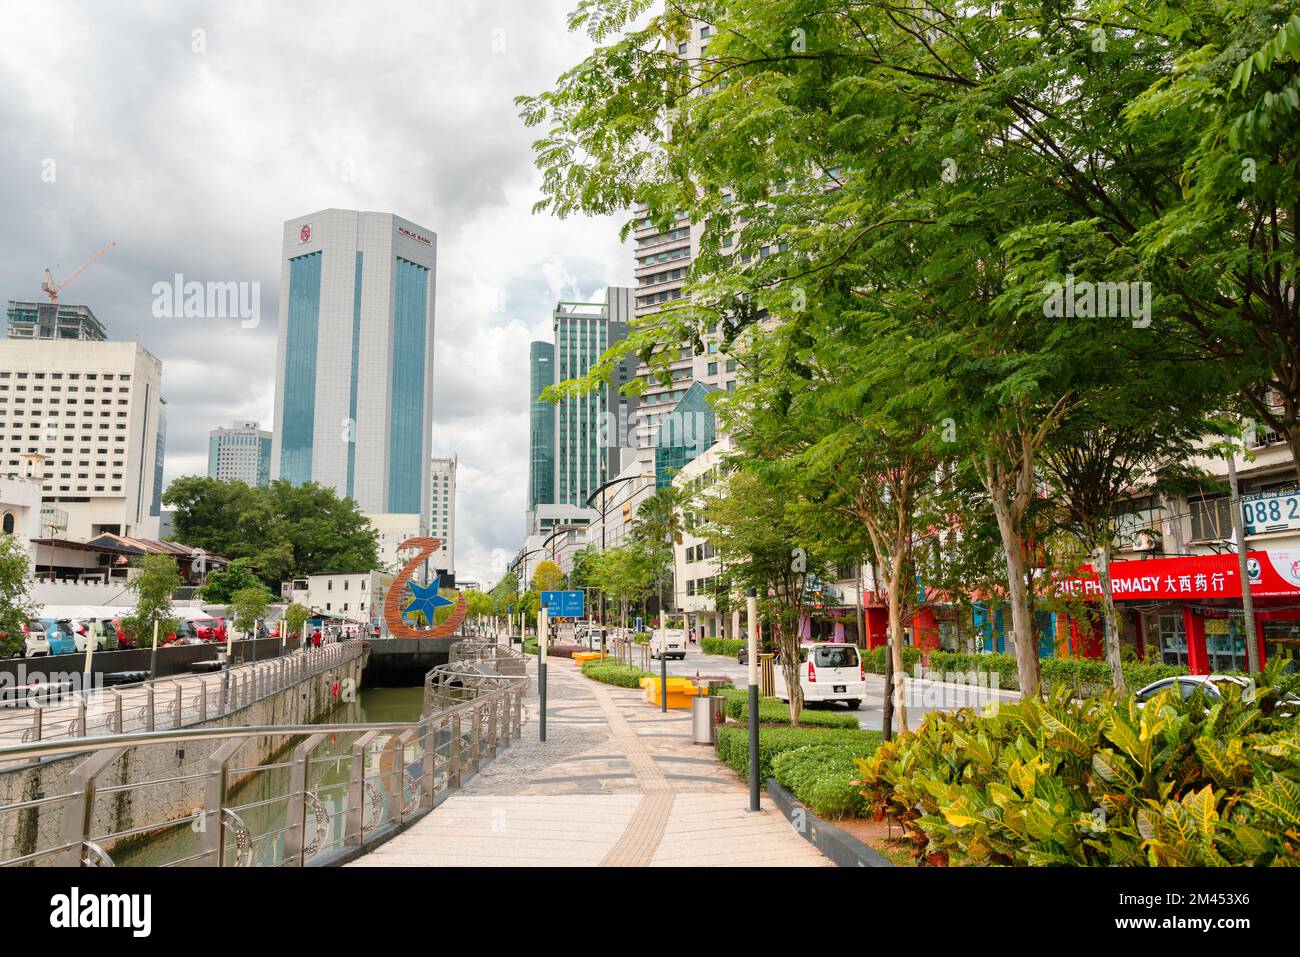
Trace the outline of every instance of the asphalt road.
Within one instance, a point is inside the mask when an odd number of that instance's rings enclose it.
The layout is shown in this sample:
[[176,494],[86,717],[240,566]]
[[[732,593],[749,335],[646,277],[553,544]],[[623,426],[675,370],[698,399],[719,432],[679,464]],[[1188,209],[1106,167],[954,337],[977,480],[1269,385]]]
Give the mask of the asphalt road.
[[[950,711],[965,707],[985,708],[992,701],[1012,701],[1018,699],[1018,693],[980,688],[976,689],[940,682],[911,678],[907,683],[908,725],[914,728],[926,714],[933,710]],[[746,687],[748,680],[748,667],[737,662],[735,658],[704,654],[693,646],[688,648],[685,660],[668,660],[668,674],[687,677],[706,676],[726,676],[738,687]],[[867,674],[868,696],[854,712],[863,728],[877,730],[882,729],[885,681],[882,675]],[[842,704],[815,704],[813,708],[838,711],[848,711]],[[656,670],[660,662],[656,660],[652,664]]]
[[[930,711],[953,711],[967,706],[982,710],[992,703],[1018,700],[1018,692],[980,688],[910,677],[905,684],[909,727],[915,728]],[[735,657],[702,654],[697,646],[689,646],[684,660],[669,659],[666,669],[670,675],[694,678],[705,676],[725,677],[737,687],[746,687],[748,680],[748,667],[738,663]],[[885,681],[882,675],[866,674],[867,696],[854,712],[862,728],[873,730],[882,730]],[[848,711],[842,704],[815,704],[810,707],[827,710]],[[571,637],[562,630],[560,641],[571,641]],[[652,670],[659,670],[658,659],[651,661]],[[896,715],[893,727],[899,729]]]

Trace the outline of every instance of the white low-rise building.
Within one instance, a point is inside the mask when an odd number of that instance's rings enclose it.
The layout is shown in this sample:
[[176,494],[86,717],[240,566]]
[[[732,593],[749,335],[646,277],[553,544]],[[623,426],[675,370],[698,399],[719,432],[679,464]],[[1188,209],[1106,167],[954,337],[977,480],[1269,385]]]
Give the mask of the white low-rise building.
[[282,584],[282,597],[285,601],[300,604],[315,613],[361,623],[371,627],[378,625],[383,635],[388,634],[382,618],[384,602],[395,575],[381,571],[312,575]]

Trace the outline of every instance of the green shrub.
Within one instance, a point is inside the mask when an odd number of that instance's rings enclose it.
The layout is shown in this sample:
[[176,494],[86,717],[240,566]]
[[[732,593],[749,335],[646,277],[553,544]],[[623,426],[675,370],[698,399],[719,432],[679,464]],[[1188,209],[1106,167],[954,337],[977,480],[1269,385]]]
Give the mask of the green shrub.
[[746,642],[741,639],[729,639],[714,637],[706,637],[699,639],[702,652],[706,654],[721,655],[735,658]]
[[635,667],[626,665],[617,661],[608,660],[602,661],[593,661],[585,663],[581,669],[584,676],[603,683],[629,688],[639,688],[639,678],[651,674]]
[[[866,671],[877,674],[886,674],[886,659],[889,652],[889,645],[883,645],[872,649],[859,649],[864,666]],[[902,650],[905,670],[911,673],[916,663],[920,660],[921,650],[914,647],[906,646]]]
[[[852,713],[817,711],[805,707],[800,713],[800,726],[807,726],[841,728],[859,728],[857,716]],[[759,703],[759,724],[790,725],[789,705],[775,697],[762,697]],[[727,699],[726,712],[729,717],[742,723],[748,722],[748,689],[723,690],[722,694]]]
[[[997,687],[1006,690],[1020,690],[1017,666],[1014,656],[998,653],[959,653],[935,651],[930,653],[923,675],[931,672],[948,673],[950,677],[945,679],[943,673],[935,676],[941,680],[961,680],[957,675],[992,673],[997,674]],[[1109,666],[1103,659],[1049,657],[1040,659],[1040,677],[1044,690],[1065,686],[1082,696],[1101,694],[1111,686]],[[1156,664],[1125,663],[1123,669],[1127,689],[1134,691],[1160,678],[1189,673],[1185,667]]]
[[1138,707],[1132,695],[1075,700],[1072,687],[1061,685],[1047,696],[1004,705],[983,719],[968,711],[929,714],[915,733],[901,735],[858,764],[865,793],[874,811],[894,814],[908,833],[919,860],[935,864],[1150,866],[1295,864],[1300,858],[1300,725],[1273,710],[1285,681],[1274,671],[1258,683],[1256,701],[1247,704],[1233,685],[1218,702],[1196,693],[1185,701],[1175,688]]
[[772,761],[773,776],[816,814],[827,819],[865,816],[868,806],[857,780],[860,774],[854,759],[867,756],[863,751],[873,751],[878,741],[871,739],[857,748],[834,744],[809,745],[777,754]]
[[928,656],[928,664],[923,670],[923,674],[930,672],[949,673],[946,679],[942,674],[935,676],[940,680],[950,680],[965,684],[964,676],[972,672],[981,675],[987,674],[996,675],[996,685],[989,679],[983,679],[990,687],[1018,690],[1019,684],[1016,660],[1013,656],[997,653],[959,653],[935,651]]
[[[881,740],[880,732],[859,729],[761,727],[759,734],[760,778],[764,781],[773,776],[772,761],[778,754],[809,745],[837,745],[849,748],[857,754],[871,754]],[[742,779],[748,777],[748,729],[743,726],[728,725],[717,727],[716,749],[719,760],[733,768]]]

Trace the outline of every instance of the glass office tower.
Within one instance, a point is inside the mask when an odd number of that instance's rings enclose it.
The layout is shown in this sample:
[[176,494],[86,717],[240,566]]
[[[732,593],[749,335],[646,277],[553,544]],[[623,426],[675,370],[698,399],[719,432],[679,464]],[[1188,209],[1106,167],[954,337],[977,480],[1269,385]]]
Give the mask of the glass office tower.
[[436,233],[393,214],[330,209],[289,220],[284,226],[275,414],[271,475],[296,483],[313,480],[355,500],[364,513],[419,514],[425,534],[430,510],[429,462],[431,450]]

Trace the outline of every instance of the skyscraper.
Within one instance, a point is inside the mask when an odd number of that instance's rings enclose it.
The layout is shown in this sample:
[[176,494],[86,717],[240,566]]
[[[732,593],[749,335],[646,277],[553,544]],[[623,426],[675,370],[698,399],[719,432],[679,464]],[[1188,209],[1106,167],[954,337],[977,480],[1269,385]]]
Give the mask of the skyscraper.
[[389,213],[328,209],[287,221],[284,225],[275,417],[271,475],[293,482],[316,481],[354,499],[364,513],[419,514],[422,530],[430,513],[429,459],[431,446],[436,236],[431,230]]
[[269,480],[272,436],[270,432],[260,430],[256,421],[236,422],[232,427],[212,429],[209,434],[209,453],[208,476],[224,481],[237,480],[251,486],[262,486],[268,484]]
[[530,343],[530,445],[528,509],[533,511],[539,503],[554,503],[555,433],[555,412],[553,404],[540,398],[542,391],[555,382],[555,348],[552,342],[537,341]]
[[430,522],[430,535],[443,540],[440,550],[429,557],[430,565],[436,569],[455,570],[454,559],[457,455],[446,458],[434,457],[431,462],[432,504]]
[[[620,363],[612,384],[579,396],[563,398],[554,404],[555,472],[552,503],[582,506],[597,487],[620,470],[618,433],[619,405],[618,389],[628,381],[627,363]],[[558,302],[553,315],[556,381],[583,378],[609,346],[625,337],[631,314],[630,289],[610,286],[604,303]]]

